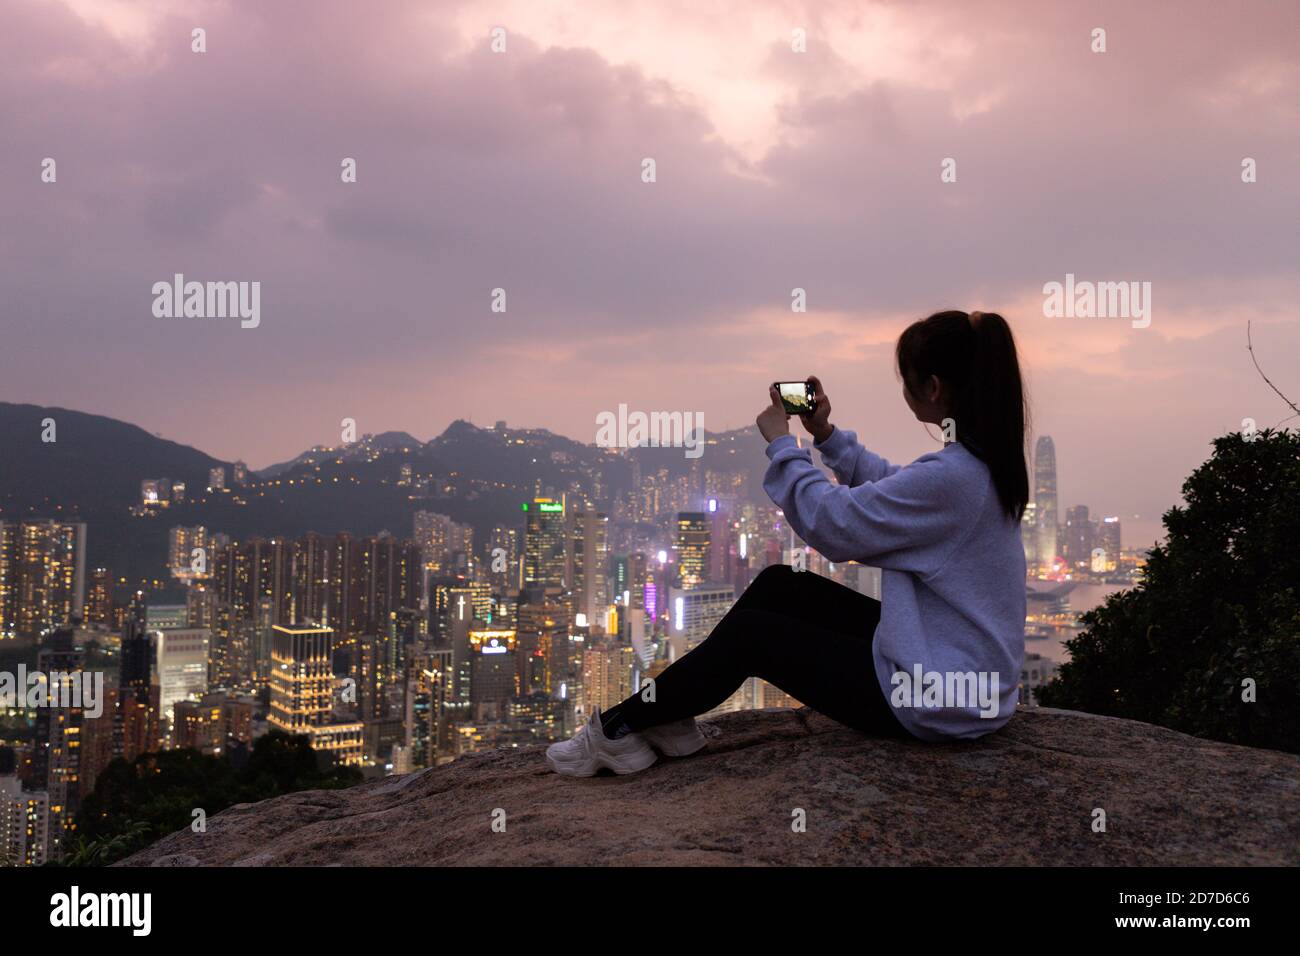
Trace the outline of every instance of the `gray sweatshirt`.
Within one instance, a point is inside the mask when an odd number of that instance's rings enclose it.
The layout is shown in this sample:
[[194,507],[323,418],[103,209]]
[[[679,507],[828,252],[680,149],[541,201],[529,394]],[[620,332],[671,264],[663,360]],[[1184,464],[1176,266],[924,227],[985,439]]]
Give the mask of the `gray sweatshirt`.
[[855,433],[837,427],[825,443],[815,446],[840,483],[832,483],[790,435],[777,437],[766,449],[770,462],[764,481],[764,488],[802,539],[832,562],[853,560],[882,569],[882,613],[872,641],[876,678],[902,724],[918,738],[934,741],[981,736],[1001,727],[1014,713],[1024,652],[1025,582],[1026,569],[1019,524],[1003,510],[987,466],[958,442],[900,468],[859,445]]

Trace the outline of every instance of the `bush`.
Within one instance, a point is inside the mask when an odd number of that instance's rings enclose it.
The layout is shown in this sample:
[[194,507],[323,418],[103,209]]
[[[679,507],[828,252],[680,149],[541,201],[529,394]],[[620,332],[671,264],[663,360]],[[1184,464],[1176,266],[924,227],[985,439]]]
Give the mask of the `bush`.
[[[1165,513],[1166,543],[1151,550],[1143,581],[1137,587],[1110,596],[1104,605],[1082,616],[1085,629],[1067,644],[1072,658],[1037,696],[1041,704],[1146,721],[1205,738],[1300,753],[1300,495],[1300,433],[1264,430],[1250,440],[1237,433],[1214,440],[1214,455],[1183,484],[1184,504]],[[1255,702],[1243,701],[1247,682],[1253,682]]]

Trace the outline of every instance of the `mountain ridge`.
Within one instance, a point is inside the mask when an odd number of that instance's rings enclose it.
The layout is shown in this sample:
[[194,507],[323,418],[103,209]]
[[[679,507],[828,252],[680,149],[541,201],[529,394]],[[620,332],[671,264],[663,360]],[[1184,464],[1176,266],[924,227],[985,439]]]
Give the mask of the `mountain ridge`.
[[[633,460],[647,469],[665,468],[675,478],[691,465],[677,448],[635,448],[622,455],[542,429],[480,427],[459,419],[425,443],[400,430],[365,435],[344,449],[317,446],[284,463],[250,475],[248,487],[233,486],[230,463],[118,419],[50,406],[0,402],[0,521],[39,517],[88,522],[88,566],[107,566],[117,580],[166,579],[167,532],[175,525],[198,525],[239,538],[251,536],[300,536],[306,532],[372,534],[385,530],[409,538],[415,510],[437,511],[474,527],[479,542],[495,524],[519,524],[519,502],[532,496],[535,488],[578,489],[603,506],[631,486]],[[762,469],[761,442],[753,428],[711,436],[718,444],[708,466],[726,471]],[[138,514],[142,480],[165,478],[186,483],[186,501]],[[208,493],[208,469],[219,466],[227,468],[227,493]],[[42,421],[55,419],[55,442],[41,442]],[[415,477],[403,477],[404,464]]]

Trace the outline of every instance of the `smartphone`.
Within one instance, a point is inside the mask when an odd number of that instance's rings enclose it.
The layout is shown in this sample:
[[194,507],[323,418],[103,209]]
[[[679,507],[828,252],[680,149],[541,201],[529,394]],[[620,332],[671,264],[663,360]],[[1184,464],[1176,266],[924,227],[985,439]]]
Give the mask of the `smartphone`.
[[785,411],[793,415],[804,415],[811,414],[816,410],[815,389],[811,382],[803,381],[797,382],[774,382],[773,387],[777,390]]

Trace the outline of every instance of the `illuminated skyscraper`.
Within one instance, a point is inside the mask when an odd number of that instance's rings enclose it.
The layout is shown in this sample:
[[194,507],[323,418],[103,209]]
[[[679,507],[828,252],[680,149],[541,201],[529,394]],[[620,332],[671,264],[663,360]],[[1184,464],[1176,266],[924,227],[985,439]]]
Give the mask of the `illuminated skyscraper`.
[[211,574],[210,562],[212,557],[212,549],[210,537],[203,526],[184,527],[178,526],[170,529],[169,536],[169,569],[171,576],[182,581],[210,578]]
[[575,611],[586,615],[588,621],[595,623],[611,601],[607,588],[606,568],[608,561],[607,535],[608,517],[589,506],[572,508],[570,516],[567,550],[568,580],[575,593],[574,598]]
[[359,560],[353,571],[360,577],[359,588],[355,589],[360,599],[360,614],[362,630],[367,633],[382,633],[388,626],[392,614],[403,608],[419,608],[424,588],[421,548],[409,541],[401,542],[386,533],[365,538],[359,550]]
[[335,723],[333,719],[333,674],[332,667],[333,631],[327,627],[312,625],[276,625],[272,627],[269,727],[293,734],[308,734],[313,749],[333,754],[340,763],[356,764],[361,762],[364,725],[360,722]]
[[167,730],[165,735],[169,740],[175,704],[181,701],[196,699],[208,690],[210,630],[203,628],[167,628],[154,631],[154,641],[158,679],[160,716]]
[[498,720],[503,718],[508,701],[518,693],[516,654],[517,636],[515,631],[480,628],[472,628],[467,632],[471,664],[471,700],[475,720]]
[[504,593],[517,590],[521,587],[520,576],[520,532],[516,527],[493,527],[489,536],[488,549],[488,578],[495,592]]
[[88,595],[85,620],[87,624],[111,626],[113,602],[112,597],[112,582],[107,568],[97,568],[92,571],[90,590]]
[[444,576],[450,573],[472,553],[473,532],[471,526],[453,521],[449,516],[426,511],[417,511],[414,517],[414,540],[423,552],[425,567],[428,573],[435,576]]
[[734,588],[728,584],[709,584],[686,590],[671,588],[668,597],[668,607],[670,619],[668,632],[675,659],[692,649],[707,637],[735,602],[736,598]]
[[69,624],[83,615],[86,586],[85,574],[86,524],[48,520],[25,520],[16,523],[0,522],[0,638],[20,635],[35,636]]
[[1104,552],[1105,571],[1115,571],[1118,567],[1121,554],[1121,521],[1116,515],[1102,518],[1100,523],[1097,544]]
[[330,542],[319,533],[311,532],[294,543],[294,589],[293,623],[315,623],[327,626],[334,626],[330,611],[330,559],[332,551]]
[[606,637],[586,644],[582,660],[585,713],[590,713],[597,708],[604,711],[631,695],[636,688],[633,683],[638,663],[632,646]]
[[48,851],[51,858],[60,859],[71,844],[80,803],[81,742],[85,714],[80,702],[86,701],[75,689],[92,678],[84,672],[84,652],[75,646],[72,628],[59,628],[47,637],[37,656],[37,667],[50,698],[49,705],[37,708],[32,766],[32,778],[44,787],[49,799]]
[[132,762],[139,754],[158,750],[161,742],[160,726],[159,687],[154,678],[155,666],[153,641],[147,625],[147,612],[144,594],[137,591],[127,611],[122,635],[117,710],[114,717],[113,744],[114,754]]
[[42,866],[48,860],[48,829],[49,801],[47,792],[24,790],[16,772],[15,752],[9,747],[0,747],[0,867]]
[[540,497],[522,505],[526,518],[525,527],[523,581],[525,588],[561,588],[565,586],[565,506],[563,501]]
[[1089,510],[1086,504],[1067,509],[1066,516],[1065,537],[1063,549],[1069,571],[1087,570],[1091,565],[1095,534],[1095,525],[1089,516]]
[[677,554],[677,584],[685,590],[699,586],[707,579],[709,567],[711,531],[711,518],[706,512],[682,512],[677,515],[675,550]]
[[1049,572],[1058,554],[1058,516],[1056,460],[1053,440],[1048,436],[1041,436],[1036,443],[1034,464],[1036,517],[1038,531],[1037,536],[1037,562],[1042,572]]
[[1036,503],[1031,500],[1026,505],[1021,521],[1021,536],[1028,575],[1035,575],[1037,568],[1037,538],[1038,530],[1037,526]]

